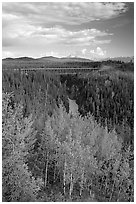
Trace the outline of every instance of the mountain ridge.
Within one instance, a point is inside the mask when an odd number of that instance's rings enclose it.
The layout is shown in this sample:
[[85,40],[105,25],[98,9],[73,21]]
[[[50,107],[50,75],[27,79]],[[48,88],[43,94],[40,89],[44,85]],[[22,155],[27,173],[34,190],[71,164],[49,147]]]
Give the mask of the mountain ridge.
[[123,56],[119,57],[110,57],[102,59],[92,60],[87,58],[77,57],[60,57],[62,58],[51,56],[46,56],[44,57],[45,56],[37,58],[29,57],[22,57],[12,58],[10,57],[2,59],[2,61],[34,61],[32,60],[36,61],[40,61],[44,62],[43,61],[64,62],[86,62],[101,61],[106,61],[110,60],[115,61],[130,62],[130,61],[134,62],[134,56],[122,57]]
[[45,60],[43,61],[47,60],[51,60],[49,61],[53,60],[54,62],[54,60],[61,61],[59,60],[66,61],[88,61],[89,62],[94,61],[86,58],[74,57],[60,57],[62,58],[51,56],[46,56],[44,57],[36,58],[28,57],[24,57],[10,58],[12,57],[1,59],[5,61],[14,60],[20,60],[24,61],[31,60],[39,60],[37,61],[43,60],[41,61]]

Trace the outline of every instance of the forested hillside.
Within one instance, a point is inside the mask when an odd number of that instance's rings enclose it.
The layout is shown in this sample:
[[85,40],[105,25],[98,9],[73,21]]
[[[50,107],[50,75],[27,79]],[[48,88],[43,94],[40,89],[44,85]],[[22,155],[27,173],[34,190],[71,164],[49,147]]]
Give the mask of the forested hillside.
[[[105,202],[109,201],[114,202],[130,202],[134,201],[134,156],[133,152],[134,146],[134,94],[134,86],[133,71],[126,69],[127,65],[124,65],[124,70],[121,70],[122,62],[120,67],[109,70],[100,70],[87,73],[79,73],[72,75],[55,75],[51,72],[39,71],[33,71],[26,73],[21,71],[3,70],[2,77],[2,145],[2,156],[3,160],[2,167],[2,189],[3,201],[8,202],[43,202],[80,201],[86,201],[90,202],[97,201]],[[78,110],[75,115],[69,114],[69,98],[75,101],[78,106]]]

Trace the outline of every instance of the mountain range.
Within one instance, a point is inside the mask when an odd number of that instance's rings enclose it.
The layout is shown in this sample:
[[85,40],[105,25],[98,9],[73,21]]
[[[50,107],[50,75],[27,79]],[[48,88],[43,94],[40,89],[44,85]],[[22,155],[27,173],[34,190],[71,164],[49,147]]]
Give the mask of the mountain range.
[[[31,62],[29,61],[46,62],[61,62],[59,63],[63,62],[61,63],[70,62],[90,62],[94,61],[94,60],[86,59],[87,58],[73,57],[64,57],[60,58],[51,56],[44,56],[46,57],[37,58],[27,57],[11,58],[6,58],[1,61],[8,61],[6,62],[13,61],[21,61],[19,62],[23,61],[23,62],[27,61]],[[99,60],[95,60],[95,61],[105,61],[110,60],[115,61],[130,62],[130,61],[134,62],[134,56],[130,57],[119,57],[107,58]]]
[[46,62],[50,61],[55,62],[89,62],[94,61],[89,59],[84,58],[74,57],[65,57],[59,58],[51,56],[44,56],[46,57],[37,58],[27,57],[11,58],[6,58],[2,60],[7,61],[34,61],[32,60],[36,61],[43,62],[47,61]]

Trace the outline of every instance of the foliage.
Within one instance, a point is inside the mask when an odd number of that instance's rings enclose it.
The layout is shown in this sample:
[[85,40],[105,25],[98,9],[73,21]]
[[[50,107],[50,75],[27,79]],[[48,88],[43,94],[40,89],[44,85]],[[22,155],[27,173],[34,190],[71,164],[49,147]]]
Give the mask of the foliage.
[[23,116],[27,116],[32,113],[35,117],[39,117],[40,114],[44,114],[44,120],[49,113],[50,116],[58,103],[59,103],[60,99],[65,103],[63,104],[67,104],[65,91],[58,78],[58,77],[51,75],[53,74],[43,72],[41,71],[35,72],[31,72],[28,74],[24,72],[18,71],[14,71],[8,70],[10,71],[3,71],[2,79],[3,87],[3,92],[6,93],[14,92],[14,98],[12,98],[12,106],[14,106],[14,103],[20,104],[18,103],[22,102],[23,106]]
[[[30,118],[26,119],[22,119],[22,108],[21,106],[15,107],[14,111],[9,104],[10,104],[10,100],[11,94],[3,94],[3,121],[2,136],[3,152],[2,150],[3,156],[2,169],[3,169],[2,173],[3,177],[3,201],[35,201],[37,194],[37,193],[40,188],[39,184],[37,184],[37,182],[33,176],[32,178],[31,172],[28,171],[28,167],[25,163],[25,158],[28,152],[28,145],[29,147],[33,144],[25,144],[30,134],[31,134],[32,137],[32,128],[31,130],[32,123]],[[31,138],[29,138],[29,143],[31,140]]]
[[102,71],[91,73],[85,78],[84,75],[74,76],[67,75],[65,76],[61,76],[61,82],[65,84],[67,91],[71,98],[75,100],[78,105],[80,114],[84,116],[89,112],[94,116],[96,120],[104,126],[107,126],[109,130],[114,129],[114,127],[117,131],[119,126],[126,126],[129,131],[126,135],[129,135],[129,139],[124,133],[124,142],[133,142],[133,138],[134,118],[134,85],[133,76],[119,71],[111,70],[109,71]]
[[[3,181],[3,201],[21,202],[26,201],[58,202],[65,201],[104,201],[102,202],[111,201],[115,202],[134,201],[134,175],[133,130],[133,76],[119,71],[108,71],[95,72],[88,75],[82,74],[71,76],[55,76],[40,71],[27,74],[19,72],[9,72],[3,71],[3,78],[2,128],[2,137]],[[71,114],[69,109],[68,98],[75,99],[77,105],[72,104],[72,108],[76,110],[76,114]]]
[[[133,198],[133,194],[131,191],[130,197],[125,195],[129,188],[133,188],[132,172],[132,168],[130,167],[129,160],[123,155],[127,153],[122,150],[122,142],[118,138],[117,134],[114,130],[110,132],[95,122],[92,116],[82,117],[79,115],[72,117],[68,114],[67,114],[62,104],[60,107],[50,118],[49,116],[45,124],[45,128],[41,136],[41,142],[37,150],[38,158],[34,165],[37,165],[39,171],[46,173],[46,182],[45,189],[51,188],[55,186],[59,186],[60,192],[63,192],[64,198],[72,200],[76,191],[76,194],[81,200],[85,193],[88,198],[97,199],[101,199],[102,196],[105,201],[116,201],[118,200],[129,201]],[[46,165],[39,166],[39,159],[43,165],[44,161]],[[125,189],[124,192],[120,190],[118,194],[118,189]],[[35,167],[30,167],[31,171]],[[127,196],[125,198],[120,196]],[[99,188],[100,192],[97,192]]]

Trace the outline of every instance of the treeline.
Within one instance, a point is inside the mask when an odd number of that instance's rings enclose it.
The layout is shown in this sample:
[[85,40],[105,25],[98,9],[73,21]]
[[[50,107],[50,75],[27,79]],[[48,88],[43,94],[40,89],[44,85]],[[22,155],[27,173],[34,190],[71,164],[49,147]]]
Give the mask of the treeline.
[[102,64],[105,65],[113,66],[114,68],[114,69],[122,71],[134,72],[134,62],[132,61],[128,62],[116,61],[110,60],[106,60],[108,61],[103,61]]
[[24,58],[24,60],[18,59],[4,59],[2,62],[2,66],[3,70],[6,69],[12,70],[13,69],[20,69],[43,68],[60,68],[58,69],[65,68],[96,68],[101,69],[102,66],[106,65],[111,66],[118,70],[125,71],[134,71],[134,63],[132,62],[127,62],[127,63],[120,61],[114,61],[110,60],[104,61],[73,61],[69,59],[65,61],[64,59],[64,61],[60,59],[59,61],[55,60],[44,60],[32,59],[34,60]]
[[15,60],[14,61],[8,60],[10,61],[4,61],[2,65],[4,71],[4,69],[22,69],[39,68],[61,68],[59,69],[64,68],[96,68],[100,67],[101,63],[102,62],[60,62],[62,61],[58,62],[46,61],[44,62],[36,60],[32,61],[28,60],[30,61],[22,61],[24,62]]

